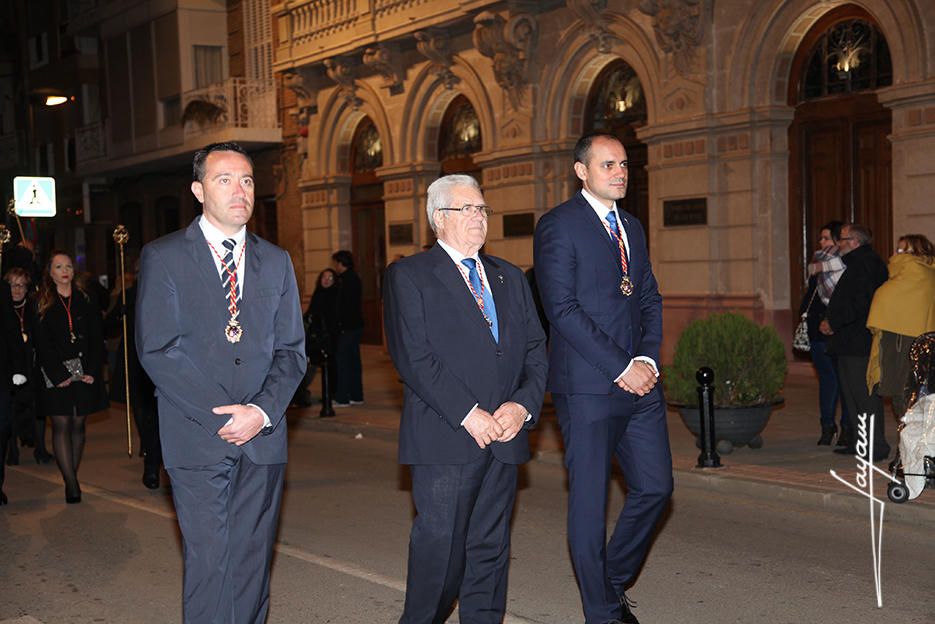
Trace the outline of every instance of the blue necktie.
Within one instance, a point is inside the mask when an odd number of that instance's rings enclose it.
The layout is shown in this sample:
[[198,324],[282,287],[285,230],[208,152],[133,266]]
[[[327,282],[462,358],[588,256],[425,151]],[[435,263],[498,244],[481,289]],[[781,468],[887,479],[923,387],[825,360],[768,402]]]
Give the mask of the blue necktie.
[[490,330],[496,342],[499,342],[499,334],[497,316],[493,299],[489,289],[483,287],[476,266],[476,260],[472,258],[466,258],[461,261],[469,270],[469,280],[473,288],[475,293],[482,294],[482,298],[484,307],[484,312],[487,318],[490,322]]
[[[607,213],[605,218],[613,234],[614,242],[616,245],[618,240],[622,241],[621,234],[616,217],[616,213],[612,210]],[[624,253],[629,261],[627,250],[624,244]]]
[[236,240],[228,238],[221,243],[227,252],[223,260],[223,262],[226,268],[223,272],[221,277],[222,281],[222,285],[225,290],[225,296],[229,301],[231,292],[229,281],[233,275],[235,286],[236,299],[240,300],[240,287],[236,278],[237,268],[233,252],[236,245]]

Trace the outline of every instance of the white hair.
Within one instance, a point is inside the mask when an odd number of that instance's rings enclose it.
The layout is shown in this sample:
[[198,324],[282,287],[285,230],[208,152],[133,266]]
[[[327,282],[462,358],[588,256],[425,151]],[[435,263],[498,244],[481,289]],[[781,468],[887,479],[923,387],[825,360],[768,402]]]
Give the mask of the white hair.
[[439,178],[430,184],[427,190],[427,197],[426,210],[428,221],[433,231],[437,234],[437,228],[434,215],[437,209],[450,207],[454,188],[467,187],[482,192],[479,184],[475,178],[469,175],[459,174],[451,174]]

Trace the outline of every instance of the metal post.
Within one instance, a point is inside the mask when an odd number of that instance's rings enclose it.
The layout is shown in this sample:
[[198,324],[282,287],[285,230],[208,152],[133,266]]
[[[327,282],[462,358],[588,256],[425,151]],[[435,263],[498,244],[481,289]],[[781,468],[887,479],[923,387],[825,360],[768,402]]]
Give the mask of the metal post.
[[330,393],[330,359],[326,349],[321,349],[321,361],[320,365],[321,371],[321,400],[322,406],[320,412],[320,417],[322,418],[335,416]]
[[714,420],[714,371],[708,367],[701,367],[696,373],[696,379],[699,384],[697,389],[699,401],[700,431],[700,440],[702,452],[699,456],[697,467],[702,468],[714,468],[721,467],[720,458],[716,450],[716,434]]

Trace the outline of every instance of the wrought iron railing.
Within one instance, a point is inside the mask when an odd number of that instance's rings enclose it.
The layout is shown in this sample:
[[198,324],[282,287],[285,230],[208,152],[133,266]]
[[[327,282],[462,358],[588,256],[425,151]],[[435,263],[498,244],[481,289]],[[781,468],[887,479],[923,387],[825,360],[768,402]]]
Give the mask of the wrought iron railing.
[[224,128],[277,129],[280,125],[276,103],[276,94],[275,81],[271,79],[253,79],[237,77],[207,87],[186,92],[182,97],[182,120],[185,135],[189,136]]

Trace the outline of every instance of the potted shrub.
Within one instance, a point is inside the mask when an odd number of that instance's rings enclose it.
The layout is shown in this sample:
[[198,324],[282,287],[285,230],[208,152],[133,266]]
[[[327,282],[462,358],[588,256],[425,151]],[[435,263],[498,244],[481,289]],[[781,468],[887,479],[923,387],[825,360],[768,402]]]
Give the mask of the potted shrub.
[[698,383],[695,375],[699,368],[706,366],[714,370],[715,433],[718,453],[729,454],[735,446],[749,445],[752,449],[762,446],[761,432],[766,425],[772,408],[783,401],[779,395],[787,370],[784,346],[774,327],[759,325],[744,316],[731,312],[714,314],[705,319],[692,321],[679,337],[672,366],[666,369],[665,388],[670,404],[678,408],[684,424],[699,439]]

